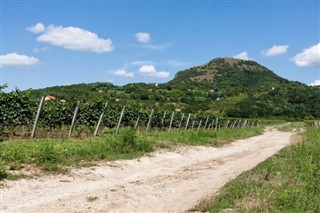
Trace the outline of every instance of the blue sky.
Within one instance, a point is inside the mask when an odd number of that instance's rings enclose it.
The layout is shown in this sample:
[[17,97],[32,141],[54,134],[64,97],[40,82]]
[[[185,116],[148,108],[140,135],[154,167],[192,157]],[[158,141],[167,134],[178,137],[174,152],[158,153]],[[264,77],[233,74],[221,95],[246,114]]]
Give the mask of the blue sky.
[[215,57],[235,57],[257,61],[284,78],[309,84],[320,84],[320,1],[232,1],[101,1],[27,1],[1,0],[1,84],[8,84],[8,91],[16,87],[22,90],[30,88],[41,88],[49,86],[96,82],[110,82],[119,85],[135,82],[160,83],[170,81],[178,71],[194,66],[206,63]]

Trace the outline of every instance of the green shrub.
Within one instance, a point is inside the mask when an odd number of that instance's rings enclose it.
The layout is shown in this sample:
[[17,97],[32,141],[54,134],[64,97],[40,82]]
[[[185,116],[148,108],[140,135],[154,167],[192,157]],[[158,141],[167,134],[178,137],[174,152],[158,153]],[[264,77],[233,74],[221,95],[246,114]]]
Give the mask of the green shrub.
[[128,153],[137,149],[137,136],[135,130],[131,128],[125,128],[120,131],[120,132],[115,138],[111,145],[114,150],[120,153]]
[[41,146],[39,149],[38,153],[36,153],[37,157],[36,160],[38,164],[49,163],[58,163],[60,160],[59,153],[55,148],[53,144],[49,143],[43,143],[45,144],[41,144]]
[[116,137],[112,138],[108,137],[111,143],[111,148],[117,152],[120,153],[128,153],[137,151],[148,152],[152,151],[153,147],[151,143],[149,141],[143,140],[142,139],[138,140],[137,137],[136,131],[132,128],[125,128],[120,131],[120,132]]

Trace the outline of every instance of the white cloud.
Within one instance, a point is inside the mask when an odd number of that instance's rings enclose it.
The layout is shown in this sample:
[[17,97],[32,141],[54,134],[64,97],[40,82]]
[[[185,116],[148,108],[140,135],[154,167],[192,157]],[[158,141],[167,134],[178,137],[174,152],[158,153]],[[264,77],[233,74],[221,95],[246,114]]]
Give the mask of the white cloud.
[[32,65],[37,64],[39,60],[37,58],[24,55],[19,55],[18,53],[14,52],[15,53],[10,53],[5,55],[1,55],[1,64],[0,66],[11,66],[28,65]]
[[84,29],[79,28],[70,26],[71,27],[66,27],[50,25],[45,30],[37,39],[36,41],[49,43],[53,45],[62,47],[68,49],[82,51],[86,51],[100,53],[109,52],[113,50],[112,40],[108,39],[103,39],[98,37],[97,34],[91,32]]
[[167,48],[173,45],[173,42],[169,43],[160,44],[152,45],[143,45],[144,48],[155,50],[162,50]]
[[307,85],[312,86],[320,86],[320,79],[316,80],[313,82]]
[[245,60],[249,60],[249,57],[247,52],[245,51],[243,52],[242,52],[239,54],[234,56],[233,58]]
[[142,43],[148,43],[151,39],[151,35],[149,33],[143,32],[139,32],[135,34],[135,36],[138,41]]
[[296,55],[291,59],[297,66],[302,67],[316,67],[316,68],[320,67],[320,43],[317,44],[312,46],[304,50]]
[[130,62],[130,65],[139,66],[150,64],[155,64],[155,62],[146,60],[141,60],[139,61],[134,61]]
[[134,77],[134,73],[133,72],[129,72],[123,69],[119,69],[115,71],[114,74],[118,76],[127,77]]
[[40,48],[34,48],[33,51],[34,52],[36,53],[49,50],[49,48],[47,47],[44,47]]
[[40,33],[45,31],[45,27],[42,23],[38,23],[35,25],[27,28],[27,30],[33,33]]
[[139,70],[140,73],[147,73],[145,74],[155,73],[156,71],[155,67],[152,65],[143,65],[145,66],[141,66]]
[[261,54],[265,56],[275,56],[280,55],[286,53],[288,48],[289,48],[289,45],[275,45],[270,48],[271,49],[261,51]]
[[147,75],[153,77],[162,78],[166,78],[168,77],[170,73],[165,71],[157,71],[155,67],[153,66],[155,65],[144,65],[139,68],[139,73]]

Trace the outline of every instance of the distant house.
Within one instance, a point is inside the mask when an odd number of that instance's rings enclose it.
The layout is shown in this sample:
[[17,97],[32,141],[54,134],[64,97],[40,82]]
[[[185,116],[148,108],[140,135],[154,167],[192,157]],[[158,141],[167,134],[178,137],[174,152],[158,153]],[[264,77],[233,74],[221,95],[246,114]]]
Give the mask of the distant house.
[[45,101],[51,101],[56,100],[56,97],[54,96],[48,95],[45,97]]

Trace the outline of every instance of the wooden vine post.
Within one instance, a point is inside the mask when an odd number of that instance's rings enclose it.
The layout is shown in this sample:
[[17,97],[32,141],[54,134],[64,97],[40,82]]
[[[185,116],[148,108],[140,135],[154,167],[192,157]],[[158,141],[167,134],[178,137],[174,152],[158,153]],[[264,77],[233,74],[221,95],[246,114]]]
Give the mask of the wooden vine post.
[[195,114],[192,122],[192,126],[191,128],[193,131],[194,128],[196,116]]
[[229,126],[230,120],[228,120],[226,124],[226,128],[230,127]]
[[174,116],[174,112],[173,110],[171,117],[169,128],[168,132],[169,131],[170,133],[172,125]]
[[209,118],[209,117],[208,115],[205,121],[204,129],[206,129]]
[[39,117],[40,117],[41,111],[43,107],[45,98],[46,97],[42,96],[39,104],[36,116],[33,127],[31,135],[31,138],[33,138],[35,134],[36,129]]
[[216,131],[218,127],[218,124],[219,120],[217,116],[215,124],[215,131]]
[[150,114],[149,119],[147,126],[146,132],[149,132],[150,130],[151,123],[154,110],[155,109],[152,109]]
[[166,116],[166,111],[165,111],[161,121],[161,125],[163,128],[165,118]]
[[94,138],[96,136],[99,128],[101,124],[105,111],[107,107],[108,103],[106,103],[103,109],[101,114],[100,115],[97,125],[94,132]]
[[116,129],[116,133],[115,131],[116,135],[119,131],[119,128],[122,120],[125,108],[125,106],[124,106],[121,112],[118,122]]
[[203,120],[200,120],[197,131],[199,131],[201,127],[202,121]]
[[142,111],[142,109],[140,109],[140,111],[138,115],[137,120],[136,120],[134,128],[137,129],[140,117],[140,115]]
[[183,120],[185,114],[183,113],[181,117],[181,119],[178,127],[178,131],[179,131],[182,124]]
[[73,130],[76,122],[76,119],[80,104],[80,102],[79,100],[75,109],[71,125],[69,130],[69,134],[67,135],[71,136]]
[[189,113],[186,124],[185,129],[186,130],[187,130],[190,119],[191,115],[191,113]]

